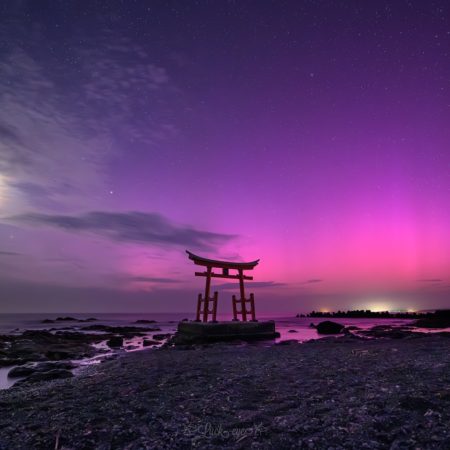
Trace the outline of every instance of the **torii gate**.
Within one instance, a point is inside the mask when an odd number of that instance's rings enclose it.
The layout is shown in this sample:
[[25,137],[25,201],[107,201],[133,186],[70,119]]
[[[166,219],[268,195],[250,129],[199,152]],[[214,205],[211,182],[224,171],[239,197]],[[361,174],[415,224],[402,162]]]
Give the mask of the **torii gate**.
[[[206,272],[195,272],[195,276],[201,276],[206,277],[206,284],[204,298],[200,293],[198,297],[196,321],[208,322],[209,313],[212,315],[212,321],[216,323],[218,292],[214,292],[214,296],[210,299],[210,294],[211,278],[217,278],[238,279],[240,288],[240,299],[236,299],[235,295],[232,296],[233,315],[233,320],[238,320],[238,314],[242,315],[242,321],[247,321],[247,315],[250,315],[252,321],[256,321],[254,295],[252,292],[247,300],[245,297],[244,280],[253,280],[253,277],[244,275],[244,270],[253,270],[255,266],[259,263],[259,259],[251,262],[232,262],[213,260],[198,256],[186,250],[190,260],[194,260],[194,264],[206,267]],[[212,268],[217,268],[222,269],[222,273],[214,273]],[[237,274],[229,274],[229,269],[237,270]],[[212,302],[213,309],[209,310],[209,302]],[[246,303],[250,303],[250,310],[247,310]],[[241,307],[238,312],[238,303]]]

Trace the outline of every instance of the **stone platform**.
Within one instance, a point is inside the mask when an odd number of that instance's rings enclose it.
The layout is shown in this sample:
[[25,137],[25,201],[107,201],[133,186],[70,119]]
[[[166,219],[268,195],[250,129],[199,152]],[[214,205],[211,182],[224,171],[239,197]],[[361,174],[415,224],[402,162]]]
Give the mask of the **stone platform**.
[[179,322],[178,329],[173,339],[174,345],[179,345],[214,342],[220,341],[243,340],[250,341],[248,340],[274,339],[280,336],[276,331],[274,321],[259,321],[251,322],[233,321],[211,322],[202,322],[191,321],[187,322]]

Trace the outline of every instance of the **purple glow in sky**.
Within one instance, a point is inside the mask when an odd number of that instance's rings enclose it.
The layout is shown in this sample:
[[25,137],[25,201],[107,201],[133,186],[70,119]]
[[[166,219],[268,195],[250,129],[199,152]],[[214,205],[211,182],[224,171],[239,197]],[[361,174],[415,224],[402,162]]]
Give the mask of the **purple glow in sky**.
[[[131,2],[29,1],[3,3],[0,8],[0,259],[1,311],[194,311],[196,294],[203,288],[184,252],[186,248],[207,257],[242,260],[260,259],[253,286],[259,312],[304,311],[323,308],[422,309],[450,307],[450,5],[443,1],[359,2],[355,1]],[[219,285],[222,310],[230,309],[231,288]]]

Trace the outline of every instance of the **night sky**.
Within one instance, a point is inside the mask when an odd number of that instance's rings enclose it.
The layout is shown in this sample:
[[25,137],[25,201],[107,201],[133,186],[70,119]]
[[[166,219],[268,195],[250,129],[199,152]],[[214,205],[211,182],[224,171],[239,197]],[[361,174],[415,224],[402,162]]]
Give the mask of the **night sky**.
[[[421,309],[450,306],[450,4],[445,1],[120,1],[22,1],[0,3],[0,278],[1,312],[26,311],[194,311],[197,293],[203,289],[204,280],[193,276],[195,268],[183,250],[218,259],[247,260],[261,258],[252,287],[259,312],[303,311],[340,308]],[[217,282],[221,312],[231,310],[232,285]]]

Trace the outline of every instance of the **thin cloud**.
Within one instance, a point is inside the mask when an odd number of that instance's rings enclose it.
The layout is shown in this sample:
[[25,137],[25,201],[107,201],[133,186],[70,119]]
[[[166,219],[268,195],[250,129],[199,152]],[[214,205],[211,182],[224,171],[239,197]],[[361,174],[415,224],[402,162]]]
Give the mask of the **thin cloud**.
[[130,281],[149,283],[160,283],[165,284],[180,283],[180,281],[181,280],[172,278],[154,277],[138,276],[134,276],[129,278]]
[[190,247],[205,250],[212,250],[224,244],[237,238],[237,235],[216,233],[197,229],[192,227],[175,224],[165,217],[156,213],[130,212],[119,213],[98,211],[95,211],[76,216],[72,215],[58,215],[31,213],[14,216],[9,219],[19,223],[30,225],[42,225],[57,228],[76,233],[89,232],[97,234],[115,241],[154,244],[169,247]]
[[21,255],[20,253],[7,251],[0,251],[0,256],[17,256]]
[[309,279],[302,283],[303,284],[311,284],[323,282],[323,280],[321,279]]
[[[287,284],[278,282],[270,281],[261,281],[259,282],[250,282],[248,285],[249,288],[263,288],[278,287],[287,286],[285,285]],[[235,289],[239,287],[238,280],[234,283],[231,283],[231,282],[218,285],[217,288],[226,289]]]
[[416,281],[420,282],[435,283],[441,282],[444,280],[436,278],[432,278],[430,279],[420,279]]

